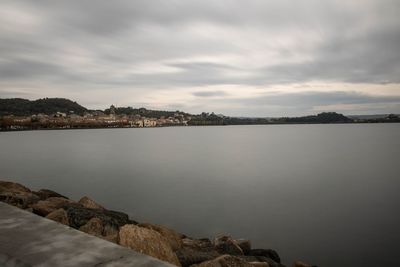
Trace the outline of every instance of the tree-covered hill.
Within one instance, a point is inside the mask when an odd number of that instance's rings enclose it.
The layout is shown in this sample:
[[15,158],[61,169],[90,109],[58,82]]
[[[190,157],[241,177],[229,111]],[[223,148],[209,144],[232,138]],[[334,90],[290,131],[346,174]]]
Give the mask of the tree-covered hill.
[[[116,107],[118,108],[115,108],[115,114],[120,115],[138,115],[146,117],[156,118],[165,117],[172,117],[176,114],[184,115],[187,116],[191,116],[191,114],[180,111],[172,111],[152,110],[144,108],[121,107]],[[108,114],[111,112],[110,108],[104,110],[105,113]]]
[[264,118],[251,118],[229,117],[220,116],[213,114],[203,113],[200,115],[195,115],[189,123],[191,125],[240,125],[263,124],[301,124],[330,123],[346,123],[353,122],[353,120],[341,114],[333,112],[324,112],[316,115],[305,116],[301,117],[292,117],[270,118],[272,119]]
[[349,118],[341,114],[334,112],[324,112],[316,115],[305,116],[301,117],[286,117],[280,118],[276,121],[278,122],[289,123],[345,123],[352,122],[352,119]]
[[76,114],[83,114],[87,109],[76,102],[67,99],[61,98],[45,98],[32,101],[26,99],[16,98],[12,98],[8,99],[0,99],[0,115],[8,115],[23,116],[27,116],[40,113],[47,114],[53,114],[57,112],[69,113],[72,112]]

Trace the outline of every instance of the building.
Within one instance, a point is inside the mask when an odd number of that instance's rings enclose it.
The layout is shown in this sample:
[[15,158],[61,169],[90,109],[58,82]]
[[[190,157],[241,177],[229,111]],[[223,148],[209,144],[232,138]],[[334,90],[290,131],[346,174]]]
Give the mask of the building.
[[143,118],[143,126],[146,127],[156,127],[157,125],[157,121],[154,119],[149,119],[145,118],[144,120]]

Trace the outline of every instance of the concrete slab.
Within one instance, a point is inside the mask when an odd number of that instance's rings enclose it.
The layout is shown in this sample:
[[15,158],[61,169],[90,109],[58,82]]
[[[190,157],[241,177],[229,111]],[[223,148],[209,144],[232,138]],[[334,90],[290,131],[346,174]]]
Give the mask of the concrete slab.
[[159,267],[173,267],[173,265],[163,262],[149,256],[139,253],[104,240],[84,233],[47,219],[4,203],[0,202],[0,267],[6,266],[25,267],[33,266],[48,267],[84,267],[88,266],[109,267],[124,267],[129,266],[148,267],[152,266]]

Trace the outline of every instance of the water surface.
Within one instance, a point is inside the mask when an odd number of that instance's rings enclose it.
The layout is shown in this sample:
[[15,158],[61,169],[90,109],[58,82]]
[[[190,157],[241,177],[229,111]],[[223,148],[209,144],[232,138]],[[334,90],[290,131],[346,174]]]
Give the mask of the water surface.
[[343,125],[300,125],[156,128],[148,129],[103,129],[36,131],[0,133],[0,178],[19,182],[34,189],[49,188],[78,200],[83,195],[90,196],[108,208],[124,211],[134,219],[167,225],[193,237],[211,237],[221,233],[231,233],[234,237],[251,239],[254,247],[272,248],[277,250],[288,266],[296,259],[327,267],[353,267],[400,266],[398,251],[400,240],[400,193],[400,124],[347,124]]

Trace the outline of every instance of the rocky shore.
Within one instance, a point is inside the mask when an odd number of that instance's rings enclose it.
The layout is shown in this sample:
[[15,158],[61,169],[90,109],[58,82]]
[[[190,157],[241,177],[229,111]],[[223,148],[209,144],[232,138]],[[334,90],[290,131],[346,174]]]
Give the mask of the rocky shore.
[[[0,181],[0,201],[4,202],[79,230],[86,233],[109,241],[178,266],[186,267],[190,266],[197,267],[286,267],[281,262],[281,258],[275,250],[261,248],[253,249],[250,240],[236,239],[227,235],[218,236],[211,240],[207,238],[198,239],[189,237],[165,226],[137,222],[124,213],[107,209],[85,195],[78,202],[51,190],[45,189],[34,191],[20,184],[6,181]],[[313,267],[301,261],[293,262],[293,267]]]

